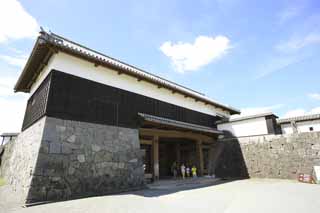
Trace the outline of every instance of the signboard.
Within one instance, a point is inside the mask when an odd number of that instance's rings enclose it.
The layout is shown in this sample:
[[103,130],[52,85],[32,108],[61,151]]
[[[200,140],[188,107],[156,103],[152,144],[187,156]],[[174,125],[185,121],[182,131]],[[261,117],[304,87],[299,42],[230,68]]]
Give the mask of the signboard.
[[313,173],[314,179],[314,181],[318,184],[320,184],[320,166],[314,166],[313,172],[314,174]]

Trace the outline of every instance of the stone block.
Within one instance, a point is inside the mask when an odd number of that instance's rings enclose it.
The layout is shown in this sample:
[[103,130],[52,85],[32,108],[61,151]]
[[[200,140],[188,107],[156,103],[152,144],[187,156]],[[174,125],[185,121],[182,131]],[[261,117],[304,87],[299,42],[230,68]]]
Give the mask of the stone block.
[[85,161],[85,155],[81,154],[79,155],[77,155],[77,159],[80,163],[84,163]]
[[56,131],[59,133],[61,133],[65,131],[66,129],[66,127],[61,125],[56,125]]
[[99,162],[105,162],[112,161],[113,155],[113,154],[107,151],[102,150],[98,152],[94,155],[94,162],[98,163]]
[[49,152],[49,148],[50,144],[49,141],[42,141],[41,145],[40,146],[40,153],[48,154]]
[[311,149],[318,150],[320,150],[320,144],[315,144],[311,146]]
[[72,152],[72,146],[68,145],[70,144],[62,143],[61,152],[63,154],[71,154]]
[[137,163],[138,161],[138,159],[136,158],[129,160],[129,163]]
[[72,134],[74,135],[69,136],[67,139],[68,142],[73,143],[76,141],[76,135]]
[[124,163],[120,162],[119,164],[118,162],[118,167],[119,169],[123,169],[125,165]]
[[49,153],[52,154],[60,154],[61,152],[61,145],[60,143],[52,142],[50,143],[49,144]]
[[61,177],[57,176],[53,177],[51,177],[51,180],[55,182],[62,180],[61,179]]
[[101,147],[97,145],[94,144],[90,147],[92,147],[92,151],[97,152],[99,152],[101,149]]
[[75,173],[76,169],[73,167],[69,167],[68,169],[68,173],[69,175],[73,175]]

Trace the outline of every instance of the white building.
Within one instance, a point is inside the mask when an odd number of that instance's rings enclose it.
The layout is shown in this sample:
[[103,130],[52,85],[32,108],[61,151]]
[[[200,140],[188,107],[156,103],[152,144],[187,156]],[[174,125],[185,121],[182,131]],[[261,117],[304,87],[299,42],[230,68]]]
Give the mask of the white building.
[[217,129],[217,121],[239,113],[239,110],[211,99],[203,94],[103,54],[53,33],[41,31],[28,60],[14,88],[15,92],[30,92],[21,132],[15,141],[10,162],[18,162],[7,169],[5,178],[15,183],[16,190],[21,190],[27,203],[50,200],[67,199],[111,193],[144,187],[145,177],[155,180],[172,176],[171,167],[172,163],[196,165],[198,176],[214,174],[214,167],[215,143],[219,135],[224,134]]
[[313,115],[309,115],[294,117],[278,119],[277,122],[281,127],[282,132],[283,134],[287,134],[305,132],[320,131],[320,114],[311,114]]
[[228,119],[218,122],[218,129],[229,133],[233,137],[241,137],[254,136],[274,134],[288,134],[305,132],[320,131],[320,114],[316,114],[294,117],[285,118],[277,119],[278,117],[271,112],[266,112],[266,113],[244,116],[232,116]]
[[271,112],[267,112],[259,114],[244,116],[233,116],[228,119],[229,120],[222,121],[218,123],[218,130],[229,132],[232,137],[240,137],[253,136],[273,134],[277,134],[281,133],[281,132],[277,124],[276,119],[277,118],[279,118]]

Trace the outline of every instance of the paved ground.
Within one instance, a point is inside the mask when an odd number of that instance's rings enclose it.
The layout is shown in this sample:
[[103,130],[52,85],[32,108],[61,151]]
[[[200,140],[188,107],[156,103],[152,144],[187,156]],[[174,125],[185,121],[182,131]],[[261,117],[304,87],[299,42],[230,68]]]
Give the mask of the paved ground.
[[138,213],[149,212],[155,213],[160,212],[169,212],[198,213],[202,212],[237,213],[288,213],[301,212],[315,213],[320,212],[320,185],[313,185],[284,180],[265,180],[252,179],[235,181],[194,189],[187,189],[178,191],[165,189],[151,189],[117,195],[96,197],[48,204],[25,208],[17,208],[1,206],[0,212],[43,213],[57,213],[64,212],[76,213],[85,212],[110,212],[114,213],[123,212],[140,212]]

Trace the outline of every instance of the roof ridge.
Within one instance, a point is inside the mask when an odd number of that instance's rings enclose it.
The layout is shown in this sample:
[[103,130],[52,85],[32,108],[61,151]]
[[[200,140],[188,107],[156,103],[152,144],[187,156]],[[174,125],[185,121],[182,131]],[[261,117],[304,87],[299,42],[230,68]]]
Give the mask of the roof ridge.
[[285,118],[281,118],[277,119],[277,122],[284,123],[282,122],[298,121],[310,119],[316,118],[320,118],[320,113],[316,113],[314,114],[310,114],[298,116],[289,117]]

